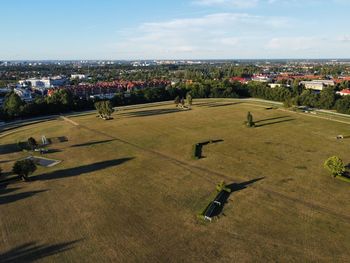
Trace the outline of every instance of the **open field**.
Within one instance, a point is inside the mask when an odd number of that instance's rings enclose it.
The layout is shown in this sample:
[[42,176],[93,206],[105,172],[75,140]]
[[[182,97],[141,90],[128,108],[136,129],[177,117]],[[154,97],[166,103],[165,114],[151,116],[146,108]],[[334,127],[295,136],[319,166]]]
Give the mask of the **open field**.
[[[200,100],[188,111],[177,111],[174,104],[123,110],[113,115],[114,120],[104,122],[93,115],[84,115],[67,119],[63,118],[23,127],[0,139],[0,166],[8,173],[16,159],[27,157],[28,153],[16,152],[16,141],[33,136],[39,140],[43,134],[48,138],[68,137],[68,142],[55,140],[45,157],[63,162],[52,168],[38,167],[30,183],[16,182],[0,188],[0,262],[12,262],[38,260],[47,262],[350,262],[350,222],[349,184],[331,178],[323,167],[324,159],[336,154],[349,163],[350,139],[335,140],[337,134],[350,135],[350,125],[275,109],[267,110],[264,106],[230,100]],[[210,223],[201,222],[196,216],[206,204],[215,189],[216,184],[223,180],[234,185],[235,191],[231,194],[220,218]],[[190,157],[193,144],[209,139],[224,141],[203,147],[204,158],[196,161]],[[250,130],[243,125],[247,112],[251,110],[258,127]]]

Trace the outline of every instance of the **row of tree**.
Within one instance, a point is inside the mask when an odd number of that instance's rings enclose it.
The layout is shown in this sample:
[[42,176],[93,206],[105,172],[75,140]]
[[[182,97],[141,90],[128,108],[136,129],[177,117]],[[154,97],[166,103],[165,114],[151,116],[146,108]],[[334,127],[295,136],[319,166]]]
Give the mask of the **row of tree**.
[[[350,114],[350,97],[346,96],[343,97],[336,95],[335,89],[331,87],[326,88],[318,94],[310,90],[306,90],[297,82],[292,83],[289,87],[282,87],[270,88],[266,83],[254,82],[247,84],[243,84],[226,80],[205,80],[193,82],[180,82],[172,86],[168,86],[164,88],[148,88],[140,90],[136,90],[129,93],[122,92],[115,94],[115,96],[111,101],[112,107],[119,106],[162,101],[173,100],[177,97],[185,99],[188,93],[194,98],[241,98],[252,97],[276,101],[284,102],[286,106],[302,106],[315,107],[325,109],[334,109],[341,113]],[[77,111],[93,109],[96,100],[88,100],[74,97],[69,90],[61,89],[49,97],[38,97],[32,102],[28,103],[24,103],[15,93],[11,93],[6,96],[2,109],[0,111],[0,118],[9,120],[17,118],[31,117],[48,114],[56,114],[71,111]]]
[[74,97],[70,91],[63,89],[56,91],[51,97],[38,97],[34,99],[34,101],[26,103],[14,92],[8,93],[5,98],[2,108],[0,108],[0,119],[9,120],[20,118],[25,118],[45,115],[49,115],[62,113],[72,111],[80,111],[84,110],[93,109],[94,102],[89,100]]

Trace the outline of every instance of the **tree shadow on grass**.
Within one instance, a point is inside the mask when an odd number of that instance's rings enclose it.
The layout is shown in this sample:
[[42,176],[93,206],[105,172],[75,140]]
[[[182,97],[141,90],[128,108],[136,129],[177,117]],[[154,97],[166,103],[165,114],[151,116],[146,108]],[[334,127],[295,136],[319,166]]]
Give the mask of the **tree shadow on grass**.
[[34,262],[47,257],[60,253],[67,251],[73,248],[76,243],[80,242],[80,239],[75,241],[67,242],[51,245],[40,245],[35,242],[26,243],[4,252],[0,252],[0,262],[3,263],[32,262]]
[[222,107],[232,106],[235,105],[242,104],[242,102],[236,102],[234,103],[230,103],[220,104],[219,103],[217,104],[207,106],[211,108]]
[[102,144],[114,141],[115,140],[105,140],[103,141],[99,141],[91,142],[80,144],[72,145],[71,147],[75,148],[78,147],[92,146],[95,145]]
[[1,164],[12,162],[17,160],[15,159],[11,159],[13,160],[4,160],[0,161],[0,165]]
[[272,122],[269,122],[261,124],[256,124],[255,127],[257,128],[266,126],[273,125],[281,123],[295,121],[295,119],[291,118],[290,119],[286,119]]
[[254,184],[255,183],[264,179],[265,179],[265,177],[261,177],[256,179],[255,179],[240,183],[234,183],[227,186],[231,191],[231,193],[237,192],[245,189],[250,185]]
[[218,102],[205,102],[203,103],[195,103],[194,106],[199,107],[209,107],[207,108],[216,107],[221,107],[237,105],[243,103],[243,102],[224,103]]
[[0,155],[7,154],[9,154],[19,152],[21,151],[18,146],[17,143],[14,143],[10,144],[4,144],[0,145]]
[[47,149],[47,152],[44,154],[50,154],[62,152],[62,150],[58,149]]
[[212,214],[212,218],[221,214],[223,209],[229,198],[233,193],[246,189],[248,186],[253,184],[259,181],[264,179],[266,177],[262,177],[260,178],[259,178],[244,182],[240,183],[234,183],[226,186],[231,190],[231,192],[221,191],[218,195],[215,200],[221,203],[221,205],[217,205],[213,211]]
[[292,116],[287,116],[289,115],[285,116],[282,116],[271,118],[260,120],[254,122],[257,123],[276,120],[280,119],[289,118]]
[[[0,196],[0,205],[2,205],[15,202],[20,200],[28,198],[40,193],[48,191],[46,190],[42,190],[40,191],[33,191],[21,193],[8,195],[2,196]],[[7,189],[4,191],[0,191],[0,195],[4,194],[4,192],[9,191],[7,192],[12,192],[16,190],[11,189],[7,190]]]
[[177,109],[156,109],[152,110],[148,110],[140,111],[125,113],[120,114],[120,116],[129,117],[143,117],[161,115],[170,114],[175,113],[184,112],[184,111]]
[[44,174],[35,176],[30,178],[31,181],[47,180],[60,179],[82,175],[88,173],[97,171],[105,169],[110,167],[117,166],[134,159],[135,158],[122,158],[120,159],[112,160],[95,163],[76,167],[62,170],[55,171],[51,173]]

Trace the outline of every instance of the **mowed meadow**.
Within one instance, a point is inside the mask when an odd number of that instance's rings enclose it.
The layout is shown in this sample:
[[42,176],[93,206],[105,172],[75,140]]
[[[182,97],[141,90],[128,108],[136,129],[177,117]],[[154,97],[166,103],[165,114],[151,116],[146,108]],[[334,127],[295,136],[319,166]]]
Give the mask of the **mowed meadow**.
[[[45,157],[63,161],[59,165],[49,168],[39,167],[28,182],[14,182],[0,188],[0,262],[40,261],[47,262],[350,262],[350,219],[349,184],[332,178],[323,167],[323,162],[332,155],[337,155],[350,164],[350,139],[336,140],[337,134],[350,135],[350,125],[276,109],[267,109],[266,105],[234,100],[198,100],[190,111],[178,111],[173,104],[126,109],[113,114],[113,120],[103,121],[92,114],[25,126],[0,139],[0,166],[8,173],[15,161],[30,154],[16,151],[16,142],[32,136],[39,140],[43,134],[48,138],[67,137],[68,141],[55,140],[48,148],[52,150]],[[220,216],[211,223],[202,221],[196,216],[207,204],[220,180],[234,186],[232,192]],[[203,159],[195,160],[191,157],[193,144],[211,139],[221,141],[203,147]],[[257,128],[246,128],[244,124],[248,110],[252,112]]]

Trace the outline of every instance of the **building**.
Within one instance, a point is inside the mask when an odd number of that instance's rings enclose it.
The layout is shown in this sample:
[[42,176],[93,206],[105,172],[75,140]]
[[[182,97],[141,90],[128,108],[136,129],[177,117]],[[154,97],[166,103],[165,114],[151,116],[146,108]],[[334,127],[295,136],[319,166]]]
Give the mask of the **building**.
[[76,79],[82,80],[86,79],[86,75],[84,74],[72,74],[70,78],[71,80]]
[[39,79],[33,78],[19,81],[19,85],[22,87],[28,86],[28,83],[32,88],[45,89],[63,86],[67,84],[67,78],[61,76],[57,76],[55,77],[47,78],[43,78]]
[[340,96],[345,96],[350,95],[350,89],[344,89],[342,90],[337,92],[337,94],[342,95]]
[[252,81],[267,83],[271,83],[272,82],[272,78],[270,76],[266,75],[254,75],[252,79]]
[[229,80],[232,82],[240,82],[242,84],[247,84],[249,81],[249,79],[240,77],[233,77]]
[[311,81],[302,81],[300,84],[304,85],[306,89],[316,90],[317,91],[321,91],[325,88],[329,86],[333,87],[334,85],[335,87],[335,82],[332,80],[313,80]]
[[32,101],[32,94],[30,90],[23,88],[15,88],[14,91],[21,99],[22,100],[26,102],[28,102]]

